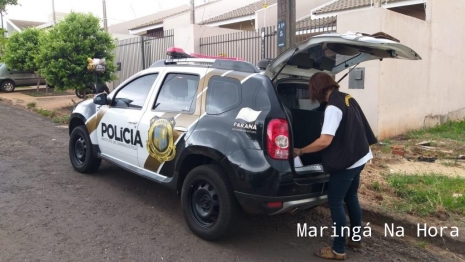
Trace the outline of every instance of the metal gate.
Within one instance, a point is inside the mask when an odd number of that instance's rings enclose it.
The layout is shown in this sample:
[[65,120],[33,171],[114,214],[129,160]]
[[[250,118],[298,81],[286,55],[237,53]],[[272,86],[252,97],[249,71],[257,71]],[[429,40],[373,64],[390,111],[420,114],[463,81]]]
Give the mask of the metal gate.
[[167,48],[174,46],[174,30],[169,30],[154,36],[144,36],[121,40],[117,42],[117,47],[115,51],[116,56],[115,61],[120,69],[117,73],[118,79],[113,82],[113,87],[115,88],[124,81],[136,73],[151,66],[155,62],[161,59],[165,59],[169,56],[166,55]]
[[[203,38],[200,39],[200,49],[202,54],[216,56],[237,57],[245,60],[253,64],[255,64],[262,59],[267,58],[275,58],[277,55],[277,31],[275,26],[272,26],[253,31],[247,31]],[[312,36],[323,33],[336,31],[337,16],[317,19],[307,19],[296,23],[296,42],[300,42],[305,40]]]

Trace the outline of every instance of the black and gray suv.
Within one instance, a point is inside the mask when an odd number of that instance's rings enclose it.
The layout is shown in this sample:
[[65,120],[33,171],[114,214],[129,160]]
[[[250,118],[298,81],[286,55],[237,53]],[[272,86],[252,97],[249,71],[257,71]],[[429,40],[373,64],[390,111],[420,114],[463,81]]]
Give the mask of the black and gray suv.
[[296,45],[265,65],[262,69],[247,62],[216,59],[199,59],[195,58],[162,60],[128,79],[109,94],[99,94],[91,101],[83,101],[75,107],[70,118],[69,130],[70,134],[69,153],[72,166],[78,171],[84,173],[95,171],[103,158],[132,172],[162,184],[179,192],[186,222],[190,229],[203,239],[212,240],[223,236],[234,228],[238,212],[242,209],[249,213],[275,215],[290,211],[303,210],[325,203],[328,177],[321,166],[319,153],[305,155],[300,159],[293,159],[293,147],[303,147],[319,137],[324,107],[310,101],[308,91],[308,79],[316,72],[322,71],[335,75],[364,61],[388,58],[421,59],[416,52],[384,34],[371,35],[350,33],[318,35]]

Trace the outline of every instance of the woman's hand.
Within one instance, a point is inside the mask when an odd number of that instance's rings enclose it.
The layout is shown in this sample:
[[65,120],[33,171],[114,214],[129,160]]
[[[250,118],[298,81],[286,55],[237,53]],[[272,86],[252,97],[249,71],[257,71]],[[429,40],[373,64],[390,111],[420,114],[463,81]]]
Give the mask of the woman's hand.
[[302,154],[302,149],[296,148],[294,148],[294,157],[301,156]]

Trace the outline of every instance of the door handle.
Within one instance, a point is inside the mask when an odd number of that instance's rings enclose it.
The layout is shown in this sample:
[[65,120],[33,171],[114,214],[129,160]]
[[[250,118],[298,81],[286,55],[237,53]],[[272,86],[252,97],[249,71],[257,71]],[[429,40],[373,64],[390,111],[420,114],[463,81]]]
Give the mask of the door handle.
[[128,123],[135,125],[139,122],[136,120],[128,120]]

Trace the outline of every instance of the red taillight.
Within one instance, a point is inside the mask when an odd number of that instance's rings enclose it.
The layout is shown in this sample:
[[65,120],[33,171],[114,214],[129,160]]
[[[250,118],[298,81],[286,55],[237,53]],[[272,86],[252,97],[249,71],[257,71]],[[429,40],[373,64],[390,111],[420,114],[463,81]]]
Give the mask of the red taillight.
[[282,202],[271,202],[267,203],[267,206],[270,208],[282,208]]
[[283,119],[272,119],[268,125],[267,134],[267,140],[268,154],[274,159],[288,159],[289,155],[289,138],[288,125],[287,120]]

